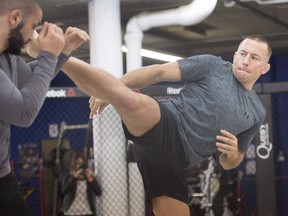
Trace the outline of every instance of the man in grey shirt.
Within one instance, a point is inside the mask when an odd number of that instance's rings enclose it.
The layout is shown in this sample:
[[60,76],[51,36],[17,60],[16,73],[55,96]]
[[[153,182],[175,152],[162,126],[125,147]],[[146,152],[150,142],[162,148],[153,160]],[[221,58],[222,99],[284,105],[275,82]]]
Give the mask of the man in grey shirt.
[[[0,35],[0,130],[0,215],[11,216],[26,216],[30,215],[27,207],[20,193],[12,173],[9,161],[10,157],[10,125],[12,124],[17,126],[26,127],[30,126],[36,117],[45,99],[50,83],[52,79],[67,60],[70,53],[82,43],[83,39],[79,38],[73,31],[79,31],[78,29],[68,28],[64,36],[62,29],[53,24],[45,22],[37,40],[34,37],[35,33],[35,29],[40,23],[42,19],[42,11],[39,5],[33,0],[1,0],[0,5],[0,24],[1,28]],[[37,44],[37,60],[28,64],[19,56],[22,48],[32,40]],[[32,48],[31,53],[36,52]]]
[[[134,141],[134,151],[139,169],[143,179],[146,198],[152,205],[154,214],[158,216],[189,216],[188,197],[187,185],[184,174],[185,169],[198,163],[204,159],[214,155],[225,170],[237,167],[242,161],[247,148],[265,118],[265,110],[253,89],[253,85],[260,76],[268,72],[270,68],[269,61],[272,51],[271,47],[265,39],[257,35],[246,37],[239,45],[238,49],[234,54],[233,64],[211,55],[200,55],[161,65],[154,65],[140,68],[128,73],[119,79],[115,78],[110,74],[74,58],[63,67],[64,72],[84,91],[89,95],[93,96],[90,101],[91,118],[95,112],[100,113],[108,103],[114,106],[122,119],[124,131],[127,138]],[[170,82],[184,82],[179,98],[157,101],[146,95],[134,92],[129,88],[140,88],[163,81]]]

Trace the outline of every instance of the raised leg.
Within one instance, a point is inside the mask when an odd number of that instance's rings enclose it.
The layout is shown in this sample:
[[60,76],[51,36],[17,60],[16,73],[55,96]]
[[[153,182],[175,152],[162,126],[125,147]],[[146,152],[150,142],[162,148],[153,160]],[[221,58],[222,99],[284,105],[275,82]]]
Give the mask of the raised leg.
[[72,57],[64,66],[62,69],[76,84],[79,88],[89,95],[98,98],[111,104],[117,111],[130,132],[133,136],[138,136],[142,135],[154,127],[158,122],[160,118],[160,111],[158,103],[152,98],[142,94],[136,93],[124,85],[120,80],[108,73],[98,68],[96,68],[87,63]]

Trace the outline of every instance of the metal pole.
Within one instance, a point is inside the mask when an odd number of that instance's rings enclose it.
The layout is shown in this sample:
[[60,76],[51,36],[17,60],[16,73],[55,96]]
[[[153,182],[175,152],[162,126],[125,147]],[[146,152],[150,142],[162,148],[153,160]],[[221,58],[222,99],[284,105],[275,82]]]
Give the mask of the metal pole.
[[56,149],[56,154],[55,165],[56,175],[54,181],[53,205],[53,216],[57,216],[57,210],[58,204],[57,206],[58,200],[58,176],[57,176],[59,171],[60,159],[60,150],[62,143],[65,130],[65,125],[66,125],[64,121],[61,124],[59,138],[58,136],[58,141]]

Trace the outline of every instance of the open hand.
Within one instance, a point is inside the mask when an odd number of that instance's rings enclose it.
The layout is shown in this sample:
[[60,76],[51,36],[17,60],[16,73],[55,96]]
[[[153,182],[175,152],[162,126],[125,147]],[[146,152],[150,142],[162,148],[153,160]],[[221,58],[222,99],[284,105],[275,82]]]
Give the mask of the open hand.
[[105,108],[105,107],[109,105],[109,103],[103,101],[97,98],[91,97],[90,96],[89,105],[90,111],[89,118],[92,119],[95,114],[101,114]]
[[221,142],[216,142],[217,149],[221,152],[226,155],[226,157],[233,160],[233,159],[237,159],[238,155],[238,141],[236,137],[232,134],[228,132],[225,130],[221,130],[219,131],[223,134],[221,135],[216,136],[216,139]]

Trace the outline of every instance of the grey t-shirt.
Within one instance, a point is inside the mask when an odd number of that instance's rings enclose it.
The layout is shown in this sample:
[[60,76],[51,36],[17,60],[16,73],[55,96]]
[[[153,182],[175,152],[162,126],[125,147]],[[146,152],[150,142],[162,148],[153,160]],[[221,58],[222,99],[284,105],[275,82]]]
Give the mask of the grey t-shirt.
[[44,101],[52,79],[68,59],[65,55],[61,54],[59,58],[45,51],[41,51],[37,60],[28,64],[19,56],[1,54],[0,57],[0,130],[0,178],[8,174],[11,170],[9,162],[10,158],[10,125],[12,124],[17,126],[26,127],[30,126],[36,117]]
[[221,134],[219,130],[224,129],[233,134],[237,137],[239,149],[245,151],[258,130],[264,119],[266,111],[254,90],[247,90],[234,76],[232,70],[232,63],[224,61],[219,57],[208,55],[201,55],[183,59],[178,61],[180,67],[182,80],[185,83],[179,97],[164,103],[175,115],[178,122],[180,133],[187,157],[187,166],[191,166],[196,164],[202,160],[211,156],[217,152],[216,143],[216,136]]

